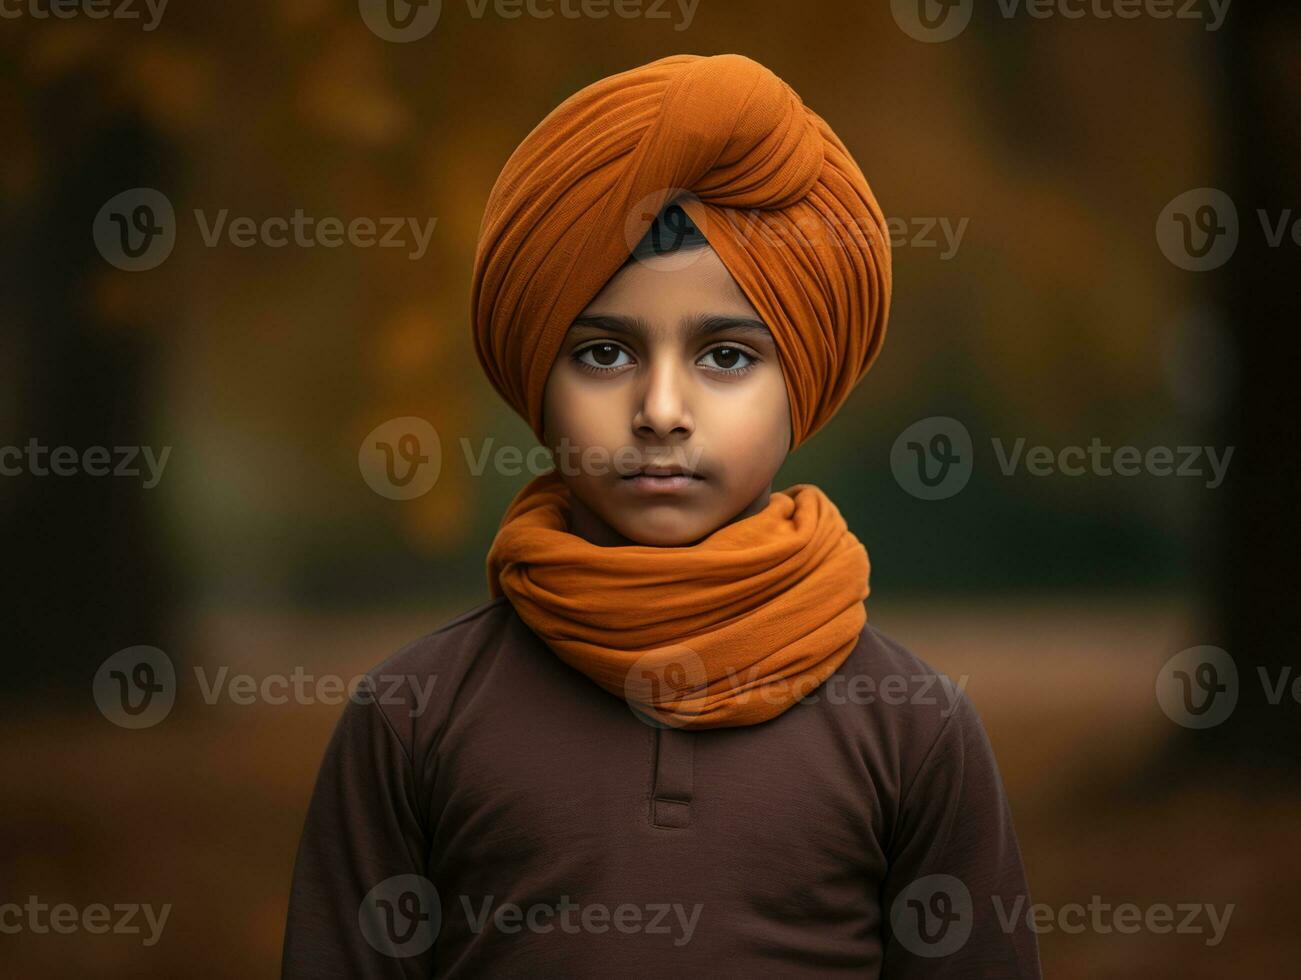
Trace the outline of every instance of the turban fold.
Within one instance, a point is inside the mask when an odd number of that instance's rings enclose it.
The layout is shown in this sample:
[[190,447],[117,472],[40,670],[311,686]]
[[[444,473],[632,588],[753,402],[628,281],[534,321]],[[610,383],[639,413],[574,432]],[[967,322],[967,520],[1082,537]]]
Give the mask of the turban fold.
[[476,353],[494,387],[542,439],[542,399],[549,371],[570,325],[622,265],[666,204],[678,203],[704,235],[774,336],[789,393],[793,449],[829,420],[874,360],[884,338],[891,288],[891,259],[884,218],[864,176],[842,142],[785,82],[764,66],[739,54],[675,55],[599,80],[566,99],[534,128],[510,157],[492,189],[480,229],[471,298]]

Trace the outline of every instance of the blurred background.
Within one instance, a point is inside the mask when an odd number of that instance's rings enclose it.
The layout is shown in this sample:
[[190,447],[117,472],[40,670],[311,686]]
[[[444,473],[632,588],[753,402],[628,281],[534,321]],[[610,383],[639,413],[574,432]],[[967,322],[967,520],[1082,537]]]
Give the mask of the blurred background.
[[[276,976],[294,850],[317,765],[341,705],[323,696],[237,699],[217,678],[352,677],[488,597],[483,558],[506,503],[533,473],[477,459],[536,445],[526,426],[496,398],[474,359],[468,320],[470,271],[482,205],[513,147],[557,103],[591,81],[669,54],[739,52],[769,65],[833,126],[865,170],[894,234],[895,299],[883,355],[836,419],[790,458],[777,483],[816,482],[836,501],[873,558],[871,620],[933,665],[967,681],[1003,768],[1034,899],[1055,913],[1039,940],[1046,977],[1282,977],[1295,971],[1301,755],[1295,378],[1301,238],[1301,13],[1288,2],[1065,0],[1063,4],[714,0],[581,7],[450,0],[420,8],[327,0],[51,7],[48,0],[10,0],[0,25],[0,256],[0,513],[5,605],[0,704],[0,902],[171,904],[162,936],[0,933],[7,976]],[[1224,935],[1059,928],[1056,912],[1088,903],[1233,907]],[[438,434],[441,465],[417,497],[385,479],[365,448],[377,427],[415,417]],[[106,707],[116,653],[154,646],[175,672],[164,718],[125,717]],[[922,471],[908,445],[958,447],[957,465]],[[338,244],[338,228],[368,218],[376,230]]]

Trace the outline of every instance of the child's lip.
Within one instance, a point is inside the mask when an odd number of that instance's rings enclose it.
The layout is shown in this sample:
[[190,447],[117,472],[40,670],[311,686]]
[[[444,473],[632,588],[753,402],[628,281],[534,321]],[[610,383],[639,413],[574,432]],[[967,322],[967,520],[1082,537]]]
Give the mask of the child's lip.
[[651,492],[680,492],[703,482],[703,477],[683,471],[660,473],[645,471],[622,478],[624,482],[634,489]]
[[694,472],[685,468],[673,466],[674,467],[646,467],[634,474],[631,474],[632,477],[643,476],[662,477],[684,475],[699,478]]

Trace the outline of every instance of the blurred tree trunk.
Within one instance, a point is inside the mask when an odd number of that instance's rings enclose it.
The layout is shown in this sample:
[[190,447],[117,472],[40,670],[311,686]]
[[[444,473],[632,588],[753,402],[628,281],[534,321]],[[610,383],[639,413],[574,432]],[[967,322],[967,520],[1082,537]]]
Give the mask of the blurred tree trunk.
[[[155,334],[136,325],[107,321],[98,309],[96,287],[101,275],[132,276],[112,269],[95,249],[91,226],[100,208],[113,195],[135,186],[164,186],[163,149],[157,136],[137,119],[105,111],[101,80],[84,74],[41,88],[35,117],[40,141],[35,195],[8,216],[5,238],[9,349],[16,362],[8,370],[17,387],[7,397],[1,445],[26,448],[31,440],[47,450],[59,446],[109,448],[112,468],[119,460],[112,447],[150,445],[148,406],[158,403],[150,361]],[[160,541],[163,514],[159,489],[145,490],[140,477],[32,474],[24,461],[22,475],[4,477],[0,529],[5,543],[4,584],[7,610],[4,670],[9,696],[37,695],[42,702],[67,701],[94,711],[90,682],[100,662],[119,649],[137,644],[164,645],[162,612],[170,603]]]
[[[1238,766],[1252,778],[1267,778],[1283,770],[1301,776],[1301,709],[1292,691],[1301,692],[1301,565],[1301,490],[1296,390],[1301,386],[1301,248],[1291,228],[1301,217],[1301,17],[1293,0],[1255,0],[1233,6],[1221,38],[1228,85],[1226,102],[1232,186],[1224,188],[1236,202],[1241,225],[1238,252],[1214,277],[1218,296],[1224,303],[1238,359],[1237,378],[1227,416],[1224,442],[1237,447],[1225,483],[1219,547],[1211,573],[1222,643],[1237,663],[1240,699],[1230,718],[1215,728],[1191,733],[1186,745],[1195,758]],[[1291,215],[1282,242],[1272,246],[1262,224],[1262,209],[1272,230],[1286,213]]]

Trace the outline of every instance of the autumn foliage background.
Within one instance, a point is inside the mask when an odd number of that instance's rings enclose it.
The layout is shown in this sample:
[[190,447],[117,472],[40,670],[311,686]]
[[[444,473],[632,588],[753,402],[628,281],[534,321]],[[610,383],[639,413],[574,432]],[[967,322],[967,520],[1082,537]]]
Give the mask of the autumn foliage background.
[[[1224,943],[1210,948],[1199,935],[1041,934],[1044,974],[1054,978],[1284,976],[1296,958],[1296,705],[1246,705],[1233,726],[1196,737],[1170,722],[1152,696],[1157,670],[1181,648],[1221,644],[1250,664],[1295,664],[1295,464],[1260,451],[1295,418],[1276,403],[1295,353],[1295,247],[1263,255],[1248,241],[1226,270],[1207,276],[1175,268],[1158,249],[1153,223],[1174,196],[1211,185],[1237,194],[1247,239],[1255,209],[1296,206],[1301,32],[1287,4],[1236,4],[1222,33],[1174,20],[1010,19],[982,9],[962,39],[929,46],[904,35],[884,3],[702,1],[686,31],[670,20],[477,17],[449,0],[432,35],[407,45],[377,38],[348,2],[280,1],[170,5],[156,31],[121,21],[7,19],[0,26],[2,329],[0,443],[172,446],[163,480],[151,491],[128,479],[0,477],[6,596],[0,810],[0,900],[173,903],[172,918],[157,947],[123,936],[0,935],[0,956],[16,976],[275,976],[294,847],[316,768],[338,706],[205,704],[191,668],[354,675],[488,596],[482,561],[501,512],[527,475],[470,471],[461,447],[533,446],[527,427],[496,399],[474,360],[468,321],[469,275],[482,207],[498,170],[518,141],[560,100],[595,79],[671,53],[744,53],[770,66],[834,127],[861,164],[886,212],[910,229],[896,242],[894,303],[884,354],[837,419],[786,463],[779,483],[818,482],[839,505],[873,559],[872,621],[936,666],[968,681],[1003,767],[1035,901],[1235,904]],[[961,419],[980,442],[1236,445],[1232,479],[1213,491],[1189,479],[1003,476],[988,456],[964,492],[948,501],[915,500],[891,476],[890,445],[911,422],[939,414]],[[205,246],[191,213],[289,217],[298,208],[313,216],[437,219],[429,251],[415,261],[402,249]],[[162,725],[135,733],[108,724],[90,698],[90,677],[111,652],[144,642],[167,650],[183,676],[176,708]],[[95,253],[90,222],[110,196],[139,185],[163,190],[179,215],[176,250],[157,270],[123,273]],[[405,503],[372,493],[357,470],[358,445],[378,423],[420,415],[440,431],[446,458],[433,490]],[[940,219],[966,228],[956,255],[916,237]]]

